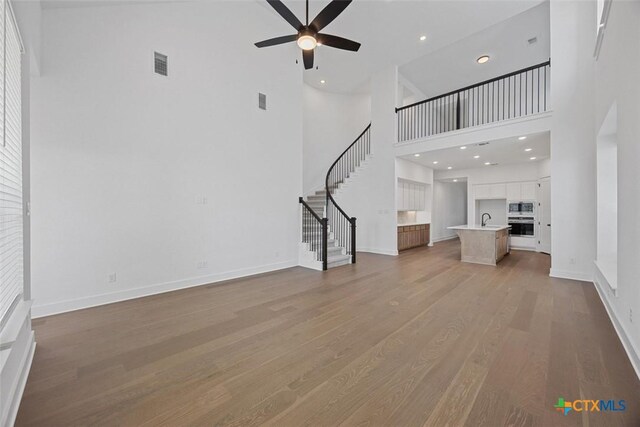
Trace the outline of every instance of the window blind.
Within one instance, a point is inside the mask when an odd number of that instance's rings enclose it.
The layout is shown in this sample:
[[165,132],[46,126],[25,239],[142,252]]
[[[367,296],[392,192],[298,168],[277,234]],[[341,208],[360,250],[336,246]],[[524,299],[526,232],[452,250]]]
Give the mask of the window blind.
[[23,214],[22,181],[21,65],[22,47],[18,31],[10,5],[6,0],[0,0],[0,132],[2,136],[0,147],[0,325],[4,324],[12,308],[23,292]]

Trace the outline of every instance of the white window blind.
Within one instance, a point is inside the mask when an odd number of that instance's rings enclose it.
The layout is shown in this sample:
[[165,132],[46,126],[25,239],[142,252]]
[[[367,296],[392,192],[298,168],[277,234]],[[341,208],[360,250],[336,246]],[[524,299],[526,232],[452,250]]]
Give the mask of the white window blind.
[[22,137],[21,114],[21,60],[22,46],[11,8],[6,0],[0,0],[0,132],[2,139],[0,146],[0,326],[4,323],[14,304],[23,293],[23,210],[22,187]]

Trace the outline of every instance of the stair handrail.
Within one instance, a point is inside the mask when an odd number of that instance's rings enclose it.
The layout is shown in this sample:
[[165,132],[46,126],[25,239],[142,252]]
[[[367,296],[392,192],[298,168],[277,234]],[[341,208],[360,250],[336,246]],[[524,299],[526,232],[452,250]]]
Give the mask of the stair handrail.
[[[302,219],[302,239],[303,243],[308,243],[311,247],[312,251],[316,252],[317,260],[322,262],[322,269],[326,271],[328,266],[327,261],[328,239],[328,219],[320,217],[306,202],[303,197],[299,197],[299,203],[303,206]],[[310,225],[305,223],[305,211],[309,214],[319,223],[321,232],[321,238],[320,240],[313,238],[308,241],[305,241],[304,231],[305,233],[305,225]],[[316,251],[320,248],[320,252]]]
[[[370,122],[362,133],[342,152],[329,168],[325,178],[326,208],[327,224],[330,213],[330,206],[335,207],[338,213],[344,217],[350,223],[350,236],[346,240],[350,240],[350,248],[346,248],[351,255],[351,262],[356,263],[356,223],[357,219],[354,217],[350,217],[336,201],[332,195],[330,183],[330,178],[334,170],[341,160],[348,157],[352,152],[357,143],[362,140],[363,137],[368,136],[371,126]],[[340,170],[343,174],[342,179],[346,178],[350,171]],[[367,138],[367,150],[370,150],[370,140]],[[358,163],[354,168],[358,166],[364,157],[360,155]],[[339,227],[335,227],[333,230],[334,233],[341,231]],[[368,151],[363,154],[369,154]]]

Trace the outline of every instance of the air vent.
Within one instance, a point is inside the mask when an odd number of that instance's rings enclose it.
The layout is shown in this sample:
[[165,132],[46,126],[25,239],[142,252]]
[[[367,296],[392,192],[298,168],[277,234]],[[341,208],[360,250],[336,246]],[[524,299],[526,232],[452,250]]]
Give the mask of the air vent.
[[164,76],[168,76],[168,59],[166,55],[161,54],[157,52],[154,52],[154,69],[155,73]]
[[537,43],[538,40],[537,37],[533,37],[533,38],[528,39],[528,44],[531,45]]
[[267,109],[266,104],[267,100],[266,99],[266,94],[260,93],[259,94],[259,104],[258,104],[260,109],[265,110]]
[[491,144],[488,142],[482,142],[484,143],[479,143],[478,146],[483,146]]

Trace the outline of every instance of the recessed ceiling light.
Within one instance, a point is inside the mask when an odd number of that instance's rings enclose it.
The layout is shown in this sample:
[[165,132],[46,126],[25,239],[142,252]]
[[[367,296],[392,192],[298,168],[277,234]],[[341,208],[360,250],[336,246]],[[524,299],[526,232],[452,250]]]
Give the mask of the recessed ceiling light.
[[467,149],[467,147],[465,146],[461,146],[460,149],[463,150]]
[[437,161],[433,161],[433,164],[437,164],[440,162]]
[[483,163],[486,165],[490,165],[492,163],[488,162]]
[[321,85],[322,84],[325,84],[327,82],[324,80],[320,80]]
[[452,169],[452,166],[448,166],[447,169],[450,170]]
[[420,157],[420,154],[414,154],[414,157]]
[[473,156],[474,159],[477,159],[481,157],[478,155]]
[[519,140],[523,140],[527,139],[527,136],[522,136],[517,139]]
[[532,151],[532,148],[527,148],[523,151],[528,152]]
[[484,55],[477,58],[477,63],[482,64],[483,64],[489,61],[490,57],[488,55]]
[[425,35],[421,35],[423,36],[420,36],[420,41],[425,41],[427,37]]
[[458,182],[458,180],[457,179],[453,179],[453,182]]
[[530,160],[536,160],[536,159],[535,155],[534,157],[530,157]]

